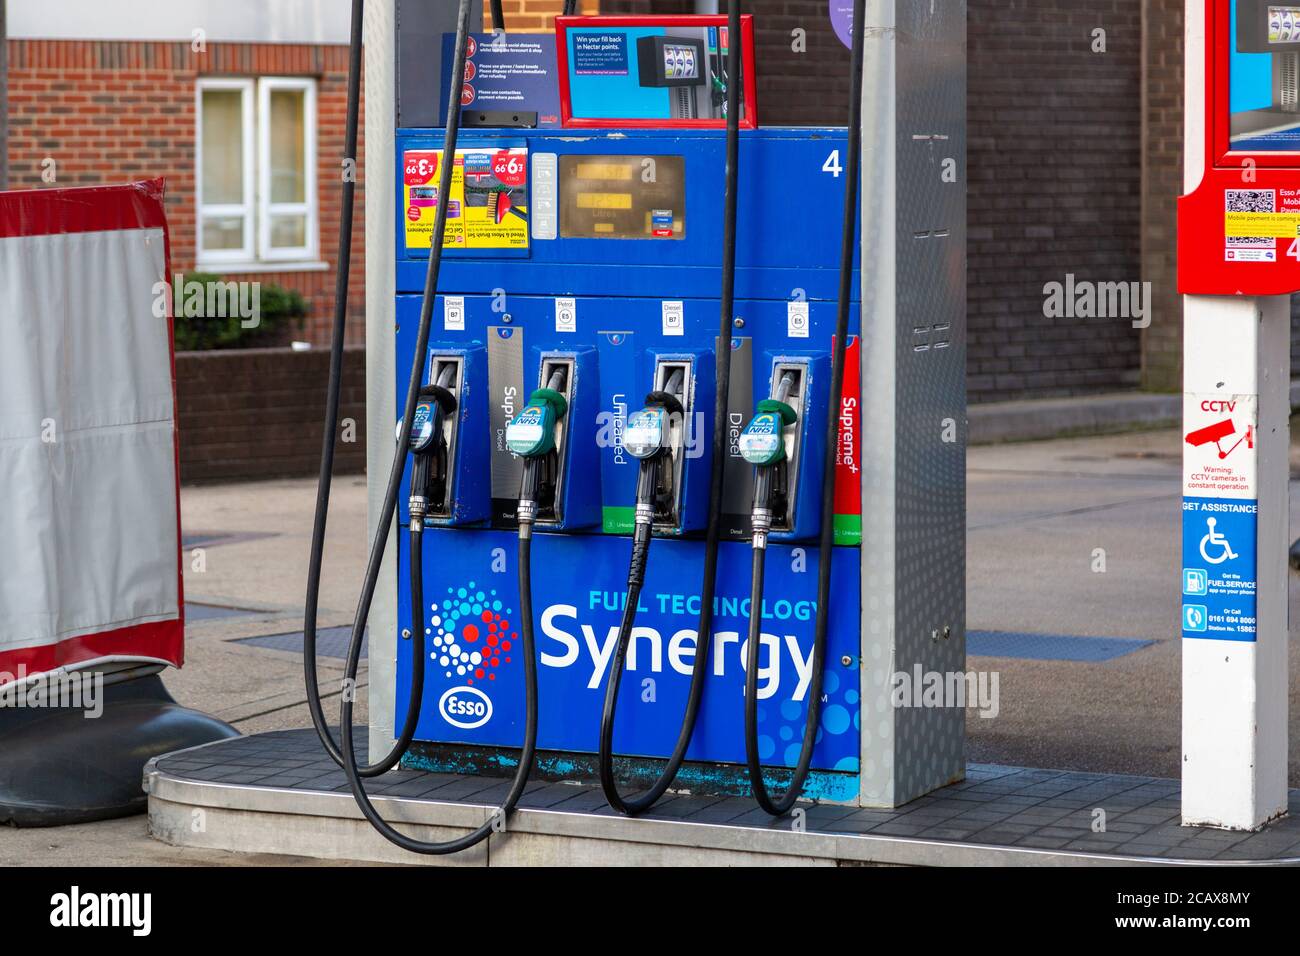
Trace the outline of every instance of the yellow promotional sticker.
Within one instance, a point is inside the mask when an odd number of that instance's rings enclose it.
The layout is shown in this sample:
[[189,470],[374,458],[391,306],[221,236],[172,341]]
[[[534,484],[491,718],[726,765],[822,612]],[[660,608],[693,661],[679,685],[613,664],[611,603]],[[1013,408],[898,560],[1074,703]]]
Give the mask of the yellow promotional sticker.
[[[527,249],[529,245],[528,210],[528,165],[527,148],[469,148],[456,150],[443,240],[445,249]],[[438,209],[443,150],[409,150],[404,153],[405,242],[407,250],[429,250]]]

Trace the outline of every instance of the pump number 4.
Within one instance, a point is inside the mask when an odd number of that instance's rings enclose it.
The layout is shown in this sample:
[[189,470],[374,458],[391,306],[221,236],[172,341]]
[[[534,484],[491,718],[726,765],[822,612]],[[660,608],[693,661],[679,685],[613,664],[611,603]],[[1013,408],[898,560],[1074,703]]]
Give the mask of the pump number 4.
[[822,167],[823,172],[830,174],[837,179],[843,171],[840,156],[840,151],[837,149],[831,152],[827,157]]

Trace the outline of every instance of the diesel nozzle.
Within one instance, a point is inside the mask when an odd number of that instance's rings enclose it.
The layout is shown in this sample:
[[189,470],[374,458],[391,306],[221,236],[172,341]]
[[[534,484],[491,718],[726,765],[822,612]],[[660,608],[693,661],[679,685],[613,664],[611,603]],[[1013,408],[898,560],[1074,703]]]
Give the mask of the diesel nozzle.
[[442,508],[446,498],[449,480],[449,445],[445,428],[447,417],[455,413],[458,404],[451,388],[454,384],[455,366],[448,364],[440,369],[437,383],[422,387],[419,393],[408,446],[413,458],[409,511],[412,531],[418,533],[423,531],[424,519],[430,512],[430,501]]
[[781,376],[774,396],[759,402],[755,415],[741,433],[738,444],[742,457],[755,468],[751,523],[753,547],[757,550],[766,548],[768,535],[775,523],[785,520],[788,506],[788,457],[785,436],[786,428],[796,423],[799,415],[787,401],[796,384],[794,371],[785,371]]
[[516,514],[521,537],[531,537],[531,526],[542,512],[553,512],[558,483],[559,468],[557,438],[561,420],[567,411],[568,403],[563,393],[566,381],[564,366],[553,366],[545,387],[535,390],[526,405],[506,428],[506,444],[511,452],[523,458],[525,462]]

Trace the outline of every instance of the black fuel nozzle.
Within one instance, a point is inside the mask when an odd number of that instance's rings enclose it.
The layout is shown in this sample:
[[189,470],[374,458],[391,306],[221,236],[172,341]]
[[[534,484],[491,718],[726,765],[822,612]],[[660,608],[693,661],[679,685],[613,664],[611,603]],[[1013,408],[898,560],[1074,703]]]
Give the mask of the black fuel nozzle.
[[755,415],[740,434],[739,447],[742,457],[755,467],[751,523],[754,548],[765,548],[768,534],[774,524],[783,518],[788,507],[788,461],[784,430],[798,420],[797,412],[786,400],[794,386],[794,376],[785,373],[781,378],[774,396],[759,402]]
[[441,503],[446,497],[450,467],[447,438],[444,425],[448,416],[454,415],[457,405],[456,399],[449,387],[454,370],[453,366],[445,366],[436,383],[422,387],[418,395],[409,444],[413,460],[409,508],[412,531],[422,531],[424,520],[431,510],[430,502]]

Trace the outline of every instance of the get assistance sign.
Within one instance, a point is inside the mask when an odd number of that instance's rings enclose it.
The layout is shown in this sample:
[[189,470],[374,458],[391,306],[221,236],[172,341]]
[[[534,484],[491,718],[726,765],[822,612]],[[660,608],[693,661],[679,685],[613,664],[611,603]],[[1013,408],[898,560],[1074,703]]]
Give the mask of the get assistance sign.
[[1250,641],[1256,640],[1257,534],[1257,454],[1258,396],[1250,394],[1184,394],[1184,452],[1181,634],[1186,638]]
[[1184,638],[1205,638],[1253,642],[1256,638],[1256,554],[1257,502],[1188,497],[1183,503],[1182,606],[1182,630]]

